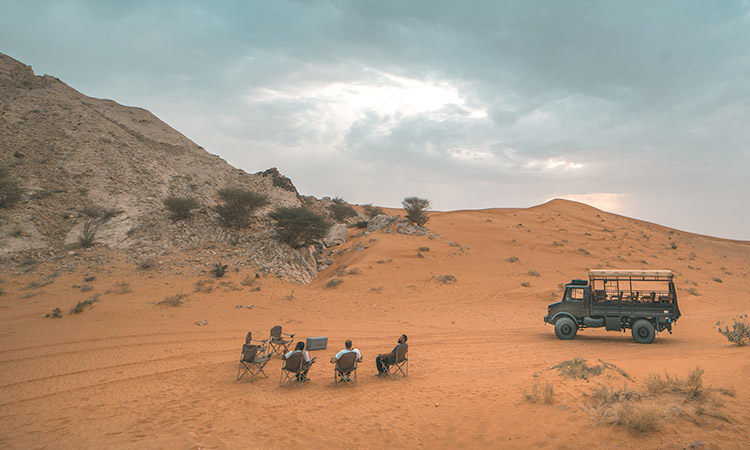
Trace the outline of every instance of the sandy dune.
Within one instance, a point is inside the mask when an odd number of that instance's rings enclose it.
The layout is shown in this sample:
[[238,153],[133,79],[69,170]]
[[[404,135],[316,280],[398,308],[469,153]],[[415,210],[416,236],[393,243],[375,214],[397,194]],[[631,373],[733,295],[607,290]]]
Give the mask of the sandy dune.
[[[59,275],[42,287],[51,268],[40,267],[25,275],[2,274],[0,312],[0,448],[278,448],[297,444],[303,448],[352,447],[637,448],[703,448],[750,448],[750,352],[731,346],[716,330],[714,324],[750,312],[750,243],[694,235],[602,212],[577,203],[556,201],[533,208],[434,213],[429,227],[445,239],[431,239],[378,232],[350,240],[336,262],[309,285],[294,285],[272,278],[261,278],[254,287],[241,284],[255,273],[231,271],[213,283],[213,292],[195,292],[197,277],[156,270],[144,271],[122,262]],[[560,296],[558,285],[598,267],[674,269],[682,314],[673,335],[660,334],[652,345],[635,344],[629,334],[584,329],[574,341],[559,341],[542,320],[547,304]],[[722,396],[724,420],[708,418],[697,423],[675,414],[664,415],[660,431],[641,434],[610,424],[595,425],[584,404],[596,380],[567,380],[547,368],[575,357],[607,361],[626,371],[638,384],[650,374],[666,372],[682,377],[699,365],[704,371],[704,384],[735,389],[735,396]],[[239,353],[247,330],[264,337],[276,323],[299,337],[329,336],[329,349],[310,353],[319,358],[311,371],[312,382],[297,390],[277,386],[281,363],[276,357],[265,367],[269,379],[235,382]],[[374,378],[374,355],[391,349],[400,333],[409,334],[410,356],[409,376],[395,381]],[[333,387],[330,359],[348,337],[364,355],[357,388]],[[554,403],[548,406],[523,399],[536,379],[554,383]],[[67,315],[75,303],[98,292],[101,301],[79,315]],[[165,296],[187,293],[187,302],[178,307],[157,305]],[[43,318],[56,306],[66,313],[62,319]],[[445,285],[435,279],[442,275],[455,275],[457,282]],[[343,264],[362,273],[334,275]],[[344,280],[337,288],[325,288],[333,276]],[[93,291],[81,292],[82,285],[92,285]],[[108,255],[105,248],[90,253]],[[615,388],[625,382],[614,377]]]

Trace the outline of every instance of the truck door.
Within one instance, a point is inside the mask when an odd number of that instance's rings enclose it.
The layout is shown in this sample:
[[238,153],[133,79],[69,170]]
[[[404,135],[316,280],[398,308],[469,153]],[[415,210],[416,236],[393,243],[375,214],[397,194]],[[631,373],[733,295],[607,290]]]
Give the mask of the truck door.
[[588,286],[567,286],[563,301],[565,304],[565,310],[573,315],[580,320],[584,316],[588,315],[588,308],[586,304]]

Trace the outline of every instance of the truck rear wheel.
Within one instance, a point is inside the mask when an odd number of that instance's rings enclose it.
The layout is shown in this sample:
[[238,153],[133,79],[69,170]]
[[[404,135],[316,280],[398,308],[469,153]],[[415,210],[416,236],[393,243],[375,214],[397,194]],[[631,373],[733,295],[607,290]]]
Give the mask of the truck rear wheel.
[[654,341],[655,335],[655,329],[651,322],[647,320],[643,319],[639,319],[633,324],[631,329],[632,335],[635,341],[642,344],[648,344]]
[[575,336],[577,332],[577,325],[571,318],[567,317],[562,317],[555,322],[555,333],[557,337],[561,340],[572,340]]

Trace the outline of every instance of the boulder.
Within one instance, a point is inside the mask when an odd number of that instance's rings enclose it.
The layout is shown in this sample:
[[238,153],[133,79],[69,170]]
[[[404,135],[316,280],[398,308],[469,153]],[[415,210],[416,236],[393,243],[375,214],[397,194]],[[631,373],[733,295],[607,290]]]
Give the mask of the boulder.
[[325,246],[327,248],[342,244],[347,241],[347,228],[345,224],[335,224],[330,228],[327,236],[323,239],[323,243]]

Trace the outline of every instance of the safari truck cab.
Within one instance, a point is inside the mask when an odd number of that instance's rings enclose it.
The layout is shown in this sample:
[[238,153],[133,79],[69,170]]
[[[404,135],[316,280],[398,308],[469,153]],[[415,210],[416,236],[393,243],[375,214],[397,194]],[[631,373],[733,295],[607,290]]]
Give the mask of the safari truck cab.
[[671,335],[673,324],[680,316],[673,279],[673,273],[669,270],[591,270],[588,280],[575,279],[566,285],[562,300],[549,305],[543,321],[554,325],[557,337],[562,340],[572,340],[579,329],[604,327],[607,331],[623,331],[630,329],[634,340],[639,343],[648,344],[654,340],[656,332],[667,330]]

